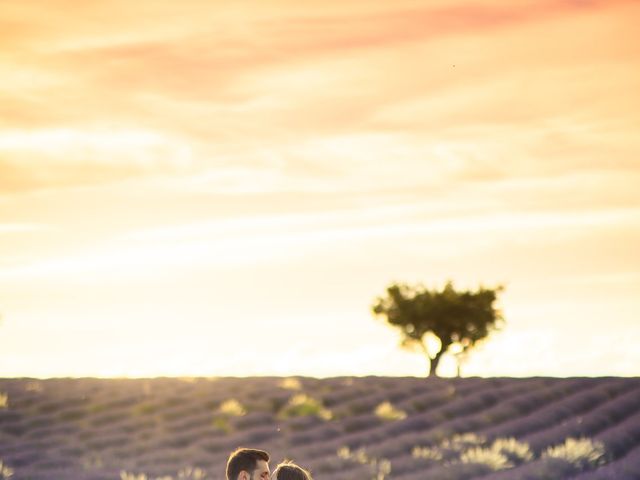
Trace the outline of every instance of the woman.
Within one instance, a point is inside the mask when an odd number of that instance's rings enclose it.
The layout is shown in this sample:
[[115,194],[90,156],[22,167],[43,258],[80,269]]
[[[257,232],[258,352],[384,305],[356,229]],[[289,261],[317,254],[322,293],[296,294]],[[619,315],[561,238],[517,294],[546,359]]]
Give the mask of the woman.
[[313,480],[310,473],[304,469],[294,463],[286,460],[278,464],[273,473],[271,479],[274,480]]

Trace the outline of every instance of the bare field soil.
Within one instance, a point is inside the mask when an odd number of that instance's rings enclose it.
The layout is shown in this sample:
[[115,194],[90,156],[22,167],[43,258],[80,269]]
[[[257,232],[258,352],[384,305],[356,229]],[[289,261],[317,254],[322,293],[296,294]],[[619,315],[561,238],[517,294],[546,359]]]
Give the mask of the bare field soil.
[[262,448],[272,453],[272,465],[286,457],[310,468],[316,480],[533,479],[640,479],[640,378],[490,378],[434,379],[371,377],[357,378],[255,377],[249,378],[65,379],[0,379],[0,479],[31,480],[203,479],[222,480],[228,452],[239,446]]

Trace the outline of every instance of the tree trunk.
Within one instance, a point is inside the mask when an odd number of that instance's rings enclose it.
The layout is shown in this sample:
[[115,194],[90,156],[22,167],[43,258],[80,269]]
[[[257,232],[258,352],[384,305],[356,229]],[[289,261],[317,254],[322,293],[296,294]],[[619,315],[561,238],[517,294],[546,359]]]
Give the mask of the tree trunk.
[[[430,356],[428,349],[424,342],[425,341],[420,341],[419,344],[423,351],[425,355],[429,360],[430,364],[429,363],[429,368],[428,377],[433,377],[437,376],[436,370],[438,366],[441,356],[445,353],[446,349],[444,346],[436,353],[434,357]],[[447,346],[448,349],[448,343]]]
[[441,349],[434,357],[430,359],[429,377],[433,377],[437,376],[437,375],[436,371],[440,361],[441,357],[445,352],[445,350]]

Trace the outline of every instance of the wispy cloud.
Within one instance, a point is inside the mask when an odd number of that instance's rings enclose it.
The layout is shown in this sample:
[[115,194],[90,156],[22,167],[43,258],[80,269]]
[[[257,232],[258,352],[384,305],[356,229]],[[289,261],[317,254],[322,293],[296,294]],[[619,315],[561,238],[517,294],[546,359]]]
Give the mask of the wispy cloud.
[[49,225],[38,224],[22,223],[0,223],[0,234],[22,233],[27,232],[31,232],[44,231],[53,228]]
[[[577,168],[609,168],[613,164],[636,170],[635,154],[639,147],[632,132],[640,110],[634,91],[638,80],[635,24],[631,20],[638,7],[632,2],[532,2],[516,5],[492,2],[422,4],[409,2],[363,5],[357,2],[297,5],[289,2],[247,6],[192,3],[176,7],[139,1],[134,5],[111,2],[82,6],[74,15],[38,2],[7,5],[3,39],[8,53],[1,64],[7,71],[1,89],[0,139],[20,135],[30,140],[22,149],[0,150],[5,188],[29,188],[29,184],[76,185],[83,177],[94,183],[154,172],[140,164],[155,163],[159,171],[190,156],[194,172],[239,192],[245,172],[268,190],[287,188],[280,176],[302,179],[290,170],[329,171],[338,184],[369,177],[371,184],[399,177],[404,169],[426,182],[457,170],[469,178],[509,174],[548,175]],[[587,37],[596,48],[583,48]],[[266,155],[279,159],[265,165]],[[73,136],[60,144],[60,135]],[[313,188],[313,179],[301,184]]]
[[192,163],[189,145],[149,131],[139,130],[85,130],[65,128],[32,130],[0,130],[0,188],[6,191],[39,188],[80,185],[125,179],[129,177],[175,171]]
[[[133,232],[66,257],[45,259],[4,271],[1,278],[77,276],[90,273],[97,279],[120,275],[121,269],[135,270],[143,277],[164,268],[201,268],[209,266],[240,268],[265,262],[271,264],[290,259],[299,259],[317,250],[332,249],[348,243],[370,243],[385,239],[395,242],[407,238],[431,240],[439,243],[458,236],[480,239],[477,248],[486,248],[487,240],[505,241],[514,232],[530,236],[532,243],[560,231],[580,236],[600,230],[628,225],[640,225],[640,208],[604,210],[597,212],[573,211],[461,215],[444,214],[425,204],[299,215],[285,215],[239,218],[184,225],[176,225]],[[439,256],[455,254],[456,247],[447,252],[440,246]]]

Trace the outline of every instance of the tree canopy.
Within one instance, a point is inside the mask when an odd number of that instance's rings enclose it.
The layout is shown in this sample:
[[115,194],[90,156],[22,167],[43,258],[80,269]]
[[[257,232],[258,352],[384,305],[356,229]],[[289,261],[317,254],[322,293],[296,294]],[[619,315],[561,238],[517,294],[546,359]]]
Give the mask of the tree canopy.
[[[456,344],[460,352],[465,352],[502,325],[503,319],[502,314],[494,305],[503,287],[487,288],[481,286],[476,290],[456,290],[451,282],[447,282],[442,290],[430,289],[424,287],[395,283],[386,288],[386,296],[378,297],[372,309],[375,316],[384,316],[389,324],[400,329],[404,346],[419,346],[429,361],[429,376],[435,376],[441,357]],[[430,332],[440,340],[440,347],[430,349],[425,339]]]

